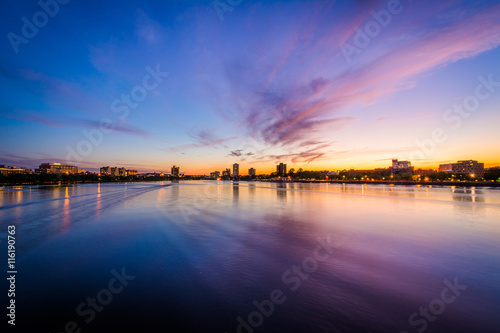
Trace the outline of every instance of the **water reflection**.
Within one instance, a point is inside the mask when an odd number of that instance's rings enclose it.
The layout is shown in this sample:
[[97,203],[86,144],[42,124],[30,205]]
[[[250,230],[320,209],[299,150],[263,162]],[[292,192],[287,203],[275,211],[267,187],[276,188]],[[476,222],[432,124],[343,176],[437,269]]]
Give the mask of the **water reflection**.
[[233,187],[233,191],[232,195],[233,199],[233,205],[237,205],[239,200],[239,182],[233,182],[232,187]]
[[278,183],[276,187],[277,187],[277,197],[279,201],[286,201],[287,197],[287,184],[279,183]]
[[[35,315],[50,295],[51,305],[72,310],[87,290],[98,291],[109,277],[110,269],[123,266],[133,274],[138,273],[125,298],[100,314],[100,323],[115,317],[134,322],[134,317],[120,318],[120,310],[131,308],[146,298],[150,306],[136,310],[145,323],[164,320],[167,330],[177,323],[188,323],[187,331],[237,332],[236,318],[255,311],[253,300],[265,300],[273,289],[280,288],[290,297],[259,330],[263,332],[320,332],[328,329],[338,332],[392,332],[409,331],[408,315],[437,297],[444,278],[452,279],[456,276],[469,286],[457,302],[437,320],[429,324],[429,330],[442,332],[485,331],[496,324],[494,309],[500,302],[500,292],[496,275],[499,270],[500,254],[499,236],[500,191],[442,187],[357,186],[342,184],[281,184],[232,182],[187,182],[164,187],[157,183],[54,187],[49,190],[34,189],[31,195],[2,192],[1,223],[11,220],[19,208],[24,229],[22,242],[38,249],[29,253],[21,247],[18,254],[24,258],[23,310],[26,315]],[[300,279],[301,287],[292,293],[282,279],[283,273],[312,256],[320,238],[325,239],[329,235],[342,244],[332,250],[329,260],[319,263],[317,270],[308,273],[308,279]],[[67,321],[68,316],[60,315],[54,327]],[[476,221],[473,229],[463,224],[470,220]]]
[[70,202],[69,187],[66,187],[64,197],[62,211],[62,222],[61,224],[60,233],[65,233],[70,227],[71,222],[70,221],[70,217],[71,211]]

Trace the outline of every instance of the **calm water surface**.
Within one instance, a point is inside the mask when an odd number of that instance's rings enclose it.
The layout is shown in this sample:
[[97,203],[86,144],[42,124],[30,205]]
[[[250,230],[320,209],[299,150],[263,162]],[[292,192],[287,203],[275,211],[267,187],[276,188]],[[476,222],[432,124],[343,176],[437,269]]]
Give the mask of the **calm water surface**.
[[[15,225],[17,246],[16,327],[48,332],[63,332],[68,322],[84,332],[124,331],[154,332],[419,332],[500,332],[500,190],[490,188],[472,188],[323,184],[283,184],[201,181],[172,184],[168,182],[0,188],[0,238],[5,259],[7,225]],[[127,275],[121,284],[115,275]]]

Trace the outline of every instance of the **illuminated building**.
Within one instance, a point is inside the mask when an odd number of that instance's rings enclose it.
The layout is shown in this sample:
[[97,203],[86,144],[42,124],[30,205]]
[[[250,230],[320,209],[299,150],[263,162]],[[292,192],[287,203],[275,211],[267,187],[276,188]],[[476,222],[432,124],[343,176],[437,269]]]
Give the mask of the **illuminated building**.
[[235,163],[234,165],[233,163],[233,177],[239,177],[239,164]]
[[229,177],[227,178],[231,177],[231,170],[228,168],[222,172],[222,176],[225,177]]
[[78,167],[76,166],[68,165],[64,165],[60,163],[42,163],[36,171],[38,173],[52,173],[57,174],[61,173],[74,174],[78,173]]
[[477,161],[471,160],[462,160],[464,161],[459,161],[450,165],[452,166],[451,171],[452,173],[463,174],[467,174],[471,176],[472,177],[483,177],[484,175],[484,163],[478,163]]
[[31,174],[32,172],[32,170],[20,167],[13,166],[9,167],[5,167],[4,165],[0,165],[0,174],[6,176],[12,174]]
[[402,172],[413,172],[414,170],[415,169],[411,166],[411,162],[409,161],[398,161],[398,159],[393,159],[392,162],[392,167],[389,168],[391,172],[395,173]]

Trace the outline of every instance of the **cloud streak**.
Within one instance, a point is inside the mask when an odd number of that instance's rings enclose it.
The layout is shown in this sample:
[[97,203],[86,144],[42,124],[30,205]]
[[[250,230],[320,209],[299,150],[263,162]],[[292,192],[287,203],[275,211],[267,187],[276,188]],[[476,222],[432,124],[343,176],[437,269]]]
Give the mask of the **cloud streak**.
[[[420,79],[451,63],[476,56],[500,45],[500,3],[479,8],[462,8],[463,15],[455,3],[449,2],[434,5],[406,3],[405,11],[398,17],[393,17],[393,22],[360,56],[359,60],[350,68],[339,49],[343,42],[352,38],[356,28],[361,27],[368,21],[374,19],[368,14],[372,10],[382,9],[386,2],[371,3],[356,14],[346,13],[357,19],[350,23],[332,20],[332,15],[325,15],[323,11],[311,11],[305,20],[310,23],[304,33],[300,29],[286,26],[277,47],[268,46],[266,34],[259,35],[248,41],[250,54],[242,57],[239,51],[222,59],[223,76],[215,92],[223,93],[228,100],[228,109],[233,109],[234,119],[243,119],[235,122],[246,129],[249,136],[269,146],[293,147],[307,141],[321,139],[326,132],[331,139],[338,130],[354,122],[357,117],[346,115],[338,116],[358,105],[370,105],[399,91],[413,88]],[[300,155],[288,155],[291,159],[308,161],[322,158],[321,153],[314,154],[306,151]],[[269,30],[272,35],[277,28],[272,23]],[[380,116],[377,121],[390,120],[388,116]],[[277,20],[273,23],[277,25],[284,23]],[[336,8],[323,8],[333,12]],[[451,15],[454,11],[462,14]],[[325,55],[332,56],[327,61]],[[326,60],[320,63],[317,59]]]

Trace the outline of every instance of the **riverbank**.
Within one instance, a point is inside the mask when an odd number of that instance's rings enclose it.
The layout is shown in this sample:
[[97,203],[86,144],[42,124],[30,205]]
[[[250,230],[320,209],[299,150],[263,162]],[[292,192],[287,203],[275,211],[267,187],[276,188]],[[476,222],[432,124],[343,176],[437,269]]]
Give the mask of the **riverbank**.
[[347,180],[349,181],[341,180],[294,180],[291,182],[298,183],[322,183],[355,184],[374,184],[397,185],[403,185],[407,186],[410,185],[433,186],[451,186],[474,187],[500,187],[500,182],[493,182],[479,181],[475,182],[469,181],[460,181],[462,182],[454,181],[361,181]]

